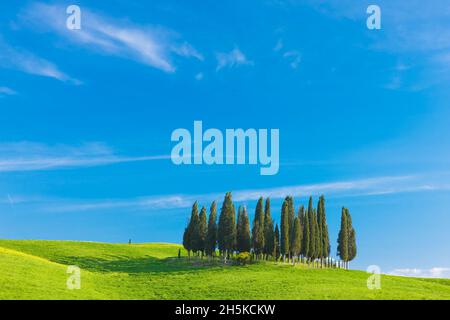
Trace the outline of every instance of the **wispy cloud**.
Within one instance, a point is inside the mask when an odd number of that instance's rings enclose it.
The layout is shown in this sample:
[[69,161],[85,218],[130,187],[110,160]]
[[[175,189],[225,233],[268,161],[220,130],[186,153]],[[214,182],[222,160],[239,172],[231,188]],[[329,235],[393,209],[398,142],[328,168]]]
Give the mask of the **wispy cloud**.
[[387,274],[391,275],[410,277],[431,278],[450,278],[450,268],[442,267],[434,267],[430,269],[403,268],[405,269],[395,269]]
[[275,45],[273,49],[273,51],[277,52],[281,50],[283,48],[284,44],[282,39],[279,39]]
[[289,60],[289,65],[290,65],[292,69],[296,69],[299,67],[301,60],[301,55],[298,51],[294,50],[292,50],[284,53],[283,56],[284,58]]
[[[447,0],[436,0],[431,4],[425,7],[423,1],[417,0],[404,1],[398,0],[379,0],[376,4],[380,6],[382,15],[382,32],[370,32],[370,49],[408,57],[415,62],[414,68],[419,68],[424,70],[428,76],[424,79],[416,80],[416,83],[408,83],[402,79],[402,72],[393,71],[392,79],[385,87],[389,89],[403,89],[415,91],[420,90],[444,81],[450,81],[450,65],[447,58],[450,54],[450,13]],[[364,27],[368,16],[365,10],[371,1],[364,1],[359,5],[355,5],[354,0],[305,0],[316,10],[328,16],[339,19],[343,17],[357,22],[358,29]],[[290,5],[297,4],[304,4],[304,0],[278,0]]]
[[16,91],[8,87],[0,86],[0,98],[1,96],[10,95],[16,95],[17,93]]
[[[337,198],[343,197],[372,196],[388,194],[436,190],[450,190],[450,186],[437,184],[424,183],[420,177],[414,176],[396,176],[392,177],[382,177],[366,179],[304,185],[283,186],[275,188],[244,190],[237,190],[233,192],[233,199],[237,202],[244,202],[257,200],[261,196],[273,199],[282,199],[288,195],[305,198],[311,195],[315,196],[323,194]],[[195,195],[177,194],[143,197],[128,199],[113,199],[89,201],[77,200],[73,201],[67,200],[63,200],[58,203],[53,203],[44,210],[50,210],[54,212],[75,212],[114,209],[143,210],[150,211],[152,210],[189,208],[196,201],[205,204],[209,203],[214,200],[219,201],[223,200],[224,192],[219,193],[199,194]]]
[[204,79],[204,74],[201,72],[200,72],[195,75],[195,79],[199,81]]
[[82,12],[82,21],[81,30],[70,30],[66,28],[66,21],[65,8],[61,6],[38,3],[34,3],[27,8],[21,16],[23,22],[30,23],[33,27],[49,29],[68,41],[78,44],[106,55],[111,55],[133,60],[141,63],[170,73],[177,69],[171,60],[172,55],[203,60],[203,56],[191,45],[185,41],[179,42],[179,35],[168,29],[158,26],[144,26],[136,25],[124,20],[116,20],[106,16],[94,13],[83,7]]
[[80,81],[71,77],[62,71],[53,63],[30,52],[24,49],[14,47],[8,44],[0,37],[0,67],[12,69],[34,75],[52,78],[65,82],[70,82],[74,84],[81,84]]
[[79,146],[57,145],[49,145],[31,142],[15,142],[11,143],[0,143],[0,172],[28,171],[47,170],[52,170],[64,168],[68,168],[98,166],[119,163],[168,159],[170,156],[150,156],[130,157],[117,155],[108,147],[101,143],[87,143]]
[[232,68],[235,67],[242,65],[253,65],[253,62],[247,59],[247,57],[241,52],[239,48],[236,47],[231,51],[227,53],[221,52],[217,53],[216,56],[217,60],[217,64],[216,71],[218,71],[226,67]]
[[302,57],[301,58],[301,53],[297,50],[283,50],[285,47],[284,43],[282,39],[278,39],[278,40],[273,49],[274,52],[280,54],[285,60],[289,62],[290,67],[293,69],[297,69],[300,65]]
[[[136,211],[143,210],[150,211],[155,210],[188,208],[198,199],[194,196],[180,195],[168,195],[164,196],[153,196],[130,199],[106,199],[88,202],[80,200],[67,200],[63,199],[51,201],[51,207],[48,202],[41,204],[41,208],[45,211],[56,212],[79,212],[105,210],[115,210],[119,209]],[[208,196],[208,200],[212,201],[215,199]]]

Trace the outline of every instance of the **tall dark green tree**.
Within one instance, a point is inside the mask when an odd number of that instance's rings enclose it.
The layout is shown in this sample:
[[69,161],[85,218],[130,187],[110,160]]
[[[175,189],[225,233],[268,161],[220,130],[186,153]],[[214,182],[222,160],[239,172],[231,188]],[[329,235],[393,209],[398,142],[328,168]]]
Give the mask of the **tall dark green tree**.
[[252,244],[254,252],[257,256],[263,253],[264,249],[264,218],[263,203],[263,199],[264,198],[260,197],[256,205],[255,214],[253,222],[252,235]]
[[192,249],[190,245],[190,238],[189,229],[187,225],[184,230],[183,237],[183,246],[188,252],[188,256],[190,259],[190,253]]
[[279,229],[278,224],[276,224],[274,232],[275,239],[274,240],[274,253],[273,255],[278,262],[278,260],[281,254],[280,245],[280,233]]
[[206,243],[206,234],[208,231],[208,226],[206,221],[207,219],[206,209],[207,208],[203,207],[200,211],[199,221],[198,228],[198,239],[199,237],[198,250],[202,254],[202,258],[205,251]]
[[318,222],[318,218],[317,211],[316,209],[313,210],[314,214],[314,229],[315,227],[314,236],[315,246],[314,259],[319,259],[322,251],[321,242],[321,237],[320,230]]
[[247,211],[245,206],[240,206],[238,210],[237,234],[236,237],[236,250],[239,252],[250,252],[251,247],[250,230],[250,226]]
[[235,245],[236,235],[236,217],[235,208],[233,203],[232,198],[231,192],[227,192],[225,196],[222,206],[219,218],[218,233],[218,243],[220,252],[228,257],[232,254]]
[[348,252],[348,256],[347,267],[348,269],[348,262],[353,260],[356,257],[357,253],[356,237],[356,233],[353,227],[352,223],[352,219],[350,213],[348,209],[346,209],[347,217],[348,229],[349,233],[348,242],[349,247]]
[[298,216],[300,220],[300,224],[303,226],[304,225],[305,215],[305,209],[303,205],[300,205],[297,216]]
[[289,230],[290,232],[289,221],[289,202],[288,197],[286,197],[282,204],[281,223],[280,245],[280,252],[284,259],[285,259],[286,255],[288,255],[290,251],[290,237]]
[[305,257],[305,223],[306,219],[305,214],[305,209],[303,205],[302,204],[299,208],[298,213],[297,215],[299,219],[302,232],[301,246],[300,255],[303,262],[303,257]]
[[303,255],[303,246],[304,228],[304,219],[305,221],[304,212],[304,207],[302,206],[300,206],[297,217],[299,222],[299,228],[300,226],[299,232],[300,248],[297,255]]
[[208,225],[207,232],[205,250],[207,255],[212,256],[216,255],[215,254],[217,243],[217,222],[216,224],[217,216],[217,208],[215,200],[211,205],[210,209],[210,213],[208,221]]
[[316,246],[317,242],[316,233],[317,230],[316,225],[316,219],[313,206],[313,200],[310,196],[307,212],[309,227],[309,241],[308,258],[311,259],[315,259],[316,255]]
[[200,213],[199,218],[199,230],[198,251],[200,251],[202,256],[203,256],[206,245],[207,227],[207,211],[205,207],[203,206]]
[[303,216],[304,217],[303,222],[303,239],[302,250],[302,254],[305,258],[309,260],[310,258],[310,251],[311,247],[310,245],[311,235],[310,230],[309,215],[306,213],[304,213]]
[[189,241],[189,245],[194,254],[198,251],[201,245],[200,243],[199,222],[198,204],[196,201],[192,207],[191,216],[188,227]]
[[299,217],[294,218],[294,224],[293,235],[294,233],[293,241],[291,247],[291,251],[293,255],[293,259],[299,255],[301,251],[301,247],[302,233],[300,221]]
[[271,216],[270,199],[271,198],[267,198],[265,203],[264,218],[264,254],[267,256],[272,256],[274,252],[275,243],[273,242],[275,241],[274,228],[273,220]]
[[349,240],[348,219],[347,210],[344,206],[342,209],[341,218],[341,225],[338,237],[338,241],[337,252],[339,256],[342,261],[347,262],[349,259]]
[[322,259],[328,258],[330,253],[330,245],[329,238],[328,227],[326,219],[325,200],[324,196],[322,195],[319,199],[317,210],[318,210],[318,223],[320,232],[321,248],[321,253],[319,257]]
[[289,232],[289,240],[290,246],[289,255],[290,257],[294,255],[295,255],[293,251],[292,244],[294,243],[295,239],[294,231],[295,221],[295,213],[294,200],[292,196],[288,196],[288,212]]

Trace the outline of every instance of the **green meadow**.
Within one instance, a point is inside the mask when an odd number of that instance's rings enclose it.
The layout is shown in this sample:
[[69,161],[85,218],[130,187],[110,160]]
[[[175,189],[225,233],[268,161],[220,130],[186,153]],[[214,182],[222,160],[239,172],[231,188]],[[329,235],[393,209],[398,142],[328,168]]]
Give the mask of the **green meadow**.
[[[161,243],[137,244],[116,244],[66,241],[0,240],[0,299],[450,299],[450,279],[427,279],[381,276],[381,290],[369,290],[366,285],[368,274],[361,271],[326,269],[312,269],[302,265],[294,266],[282,263],[261,262],[245,266],[236,266],[224,265],[220,262],[197,258],[188,259],[183,249],[181,258],[177,257],[181,245]],[[81,268],[81,288],[77,290],[68,290],[66,283],[68,278],[67,269],[68,265],[75,265]]]

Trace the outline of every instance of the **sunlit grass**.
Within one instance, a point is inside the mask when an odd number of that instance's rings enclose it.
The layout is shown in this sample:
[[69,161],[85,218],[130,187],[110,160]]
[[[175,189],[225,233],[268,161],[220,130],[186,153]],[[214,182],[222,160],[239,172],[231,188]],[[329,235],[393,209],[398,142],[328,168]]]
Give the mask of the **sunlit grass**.
[[[86,242],[0,240],[0,299],[450,299],[450,280],[436,280],[382,276],[382,290],[368,290],[366,284],[368,275],[364,272],[340,270],[312,269],[299,265],[295,266],[279,263],[265,262],[244,266],[226,266],[216,260],[193,258],[189,260],[183,249],[181,260],[177,256],[181,245],[171,244],[113,244]],[[81,290],[69,290],[66,285],[68,265],[78,265],[81,269]]]

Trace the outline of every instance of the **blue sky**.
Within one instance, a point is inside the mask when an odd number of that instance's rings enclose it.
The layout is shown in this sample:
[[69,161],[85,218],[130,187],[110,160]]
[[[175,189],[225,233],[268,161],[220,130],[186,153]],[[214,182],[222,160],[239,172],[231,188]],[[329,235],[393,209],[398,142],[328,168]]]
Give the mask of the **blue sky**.
[[[342,205],[349,207],[357,232],[360,253],[351,266],[362,269],[373,264],[379,265],[383,272],[450,277],[450,183],[449,112],[450,56],[450,11],[443,1],[433,1],[424,7],[421,1],[376,1],[382,12],[382,30],[368,30],[366,25],[368,1],[285,1],[281,0],[216,2],[162,1],[116,1],[39,2],[29,1],[0,3],[0,206],[0,238],[70,239],[121,242],[167,241],[179,243],[193,200],[209,206],[211,200],[221,200],[225,191],[233,191],[234,199],[253,212],[258,195],[271,196],[274,215],[278,220],[282,197],[289,194],[295,196],[296,205],[306,204],[309,195],[325,194],[333,254]],[[275,128],[280,130],[280,170],[276,176],[260,176],[258,166],[175,166],[170,159],[172,131],[178,128],[193,129],[193,120],[202,120],[204,128]],[[82,11],[81,30],[66,29],[66,6],[78,4]]]

